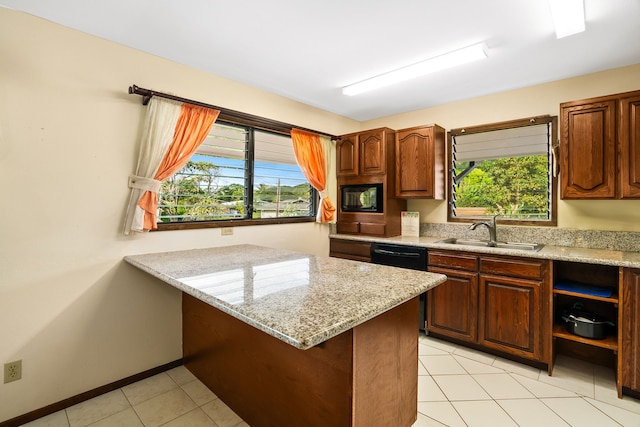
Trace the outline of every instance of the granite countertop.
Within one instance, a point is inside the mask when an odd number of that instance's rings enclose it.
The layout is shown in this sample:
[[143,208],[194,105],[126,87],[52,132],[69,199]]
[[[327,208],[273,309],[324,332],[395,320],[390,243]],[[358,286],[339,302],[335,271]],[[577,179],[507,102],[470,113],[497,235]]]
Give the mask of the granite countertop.
[[415,297],[445,281],[444,275],[372,264],[251,245],[232,246],[127,256],[125,261],[192,296],[297,348],[306,349],[321,343]]
[[429,249],[441,249],[490,254],[498,254],[531,258],[578,262],[636,268],[640,268],[640,252],[635,252],[606,249],[594,249],[590,248],[546,245],[538,251],[533,251],[513,249],[492,248],[450,244],[437,242],[444,239],[443,237],[423,236],[418,237],[400,236],[385,238],[359,235],[331,234],[329,237],[350,240],[365,241],[425,247]]

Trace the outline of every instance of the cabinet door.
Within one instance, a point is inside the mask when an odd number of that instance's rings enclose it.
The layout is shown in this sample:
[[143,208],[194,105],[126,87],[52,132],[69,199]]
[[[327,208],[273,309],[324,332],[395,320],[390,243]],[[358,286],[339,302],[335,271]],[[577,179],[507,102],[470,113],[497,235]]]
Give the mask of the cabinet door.
[[338,140],[336,144],[337,162],[337,176],[357,176],[358,172],[358,167],[359,149],[357,135],[353,134],[354,135],[348,135],[342,136],[340,140]]
[[622,314],[621,318],[623,323],[619,326],[622,337],[621,342],[622,353],[621,362],[621,376],[622,386],[640,392],[640,270],[634,270],[625,268],[623,274],[623,297]]
[[360,143],[359,147],[360,163],[360,175],[384,174],[386,171],[386,151],[385,130],[375,130],[373,131],[360,133],[359,138]]
[[562,143],[561,148],[561,197],[565,199],[594,199],[615,198],[616,194],[616,158],[615,101],[611,100],[598,102],[588,102],[580,103],[576,102],[561,104],[562,127],[561,132]]
[[618,135],[620,146],[620,159],[619,164],[621,183],[621,192],[623,198],[640,198],[640,92],[637,95],[621,99],[619,106],[620,115],[619,118],[619,131]]
[[478,314],[478,274],[434,267],[429,267],[428,271],[447,275],[447,281],[427,292],[427,329],[432,332],[470,342],[476,342],[477,336]]
[[402,130],[397,132],[395,148],[396,152],[396,197],[405,198],[425,198],[444,199],[444,194],[445,170],[444,157],[444,130],[437,126],[429,126]]
[[540,332],[542,321],[542,295],[541,288],[543,282],[490,275],[480,275],[479,298],[479,343],[487,347],[507,352],[518,356],[540,360],[542,351],[541,336]]

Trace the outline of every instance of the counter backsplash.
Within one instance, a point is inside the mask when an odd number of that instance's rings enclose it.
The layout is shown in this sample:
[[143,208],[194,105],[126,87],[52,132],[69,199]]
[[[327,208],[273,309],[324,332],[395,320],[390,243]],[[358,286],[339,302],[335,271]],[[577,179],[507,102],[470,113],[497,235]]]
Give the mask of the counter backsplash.
[[[561,229],[550,227],[513,226],[498,224],[497,231],[497,239],[503,241],[537,243],[548,245],[614,250],[640,252],[640,232],[607,231],[595,230]],[[488,239],[487,229],[483,227],[476,230],[469,230],[469,224],[420,223],[420,235],[448,238]]]
[[[634,252],[640,252],[640,232],[609,231],[595,230],[563,229],[547,227],[512,226],[498,224],[497,239],[502,241],[536,243],[548,245],[598,249],[605,249]],[[420,223],[420,236],[469,239],[488,239],[487,228],[480,228],[476,230],[469,230],[469,224],[437,223]],[[331,223],[331,233],[336,234],[336,225]]]

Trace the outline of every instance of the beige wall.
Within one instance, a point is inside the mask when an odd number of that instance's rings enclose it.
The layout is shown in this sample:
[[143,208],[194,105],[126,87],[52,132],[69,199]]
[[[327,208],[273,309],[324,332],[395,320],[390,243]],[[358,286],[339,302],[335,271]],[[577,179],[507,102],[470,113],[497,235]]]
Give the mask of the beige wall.
[[[366,122],[361,125],[366,129],[387,126],[394,129],[401,129],[424,124],[436,123],[448,130],[456,128],[503,121],[540,115],[559,115],[559,104],[563,102],[636,90],[640,90],[640,63],[632,66],[592,74],[457,102]],[[566,201],[560,200],[558,204],[558,228],[591,229],[629,231],[640,231],[640,201]],[[445,201],[410,200],[407,209],[421,211],[421,222],[442,223],[447,222],[447,206]]]
[[3,190],[0,227],[0,364],[18,359],[23,360],[23,380],[0,385],[0,422],[181,357],[180,293],[121,262],[123,255],[240,243],[255,243],[328,255],[328,227],[313,223],[235,228],[233,236],[220,236],[220,229],[161,232],[127,237],[120,234],[128,195],[127,176],[135,171],[138,127],[144,110],[140,96],[126,94],[130,84],[169,92],[221,106],[335,134],[345,133],[359,127],[359,123],[221,78],[118,45],[20,13],[0,8],[0,174]]
[[[381,126],[400,128],[436,122],[448,129],[539,114],[557,114],[557,104],[562,101],[640,88],[640,66],[500,94],[418,111],[361,124],[277,96],[43,21],[28,15],[0,8],[0,176],[4,191],[0,224],[0,363],[23,359],[23,380],[0,385],[0,421],[1,421],[181,357],[180,294],[122,262],[123,255],[242,243],[253,243],[323,254],[328,252],[327,227],[305,224],[234,228],[234,235],[221,237],[219,229],[163,232],[125,237],[120,232],[128,192],[127,177],[135,168],[138,126],[144,110],[140,97],[125,93],[131,83],[334,134]],[[560,227],[640,230],[640,202],[560,202]],[[410,208],[423,211],[423,221],[446,222],[444,202],[410,201]]]

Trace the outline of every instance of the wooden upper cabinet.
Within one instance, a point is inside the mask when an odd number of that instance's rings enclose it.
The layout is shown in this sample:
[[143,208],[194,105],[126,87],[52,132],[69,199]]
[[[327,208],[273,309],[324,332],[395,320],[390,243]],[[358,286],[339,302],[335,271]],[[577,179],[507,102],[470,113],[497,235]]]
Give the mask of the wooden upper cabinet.
[[[340,234],[358,234],[389,237],[401,234],[401,212],[406,210],[406,200],[394,198],[395,182],[395,176],[393,171],[395,163],[395,130],[388,128],[382,127],[360,132],[342,135],[336,144],[336,170],[338,190],[338,205],[336,231]],[[377,184],[381,189],[380,194],[382,198],[382,212],[375,212],[343,210],[342,195],[341,187],[349,185],[368,185]]]
[[356,134],[342,136],[336,143],[337,159],[337,176],[357,176],[359,172],[358,161],[359,161],[358,138]]
[[625,93],[560,104],[561,110],[561,197],[565,199],[595,199],[640,198],[640,91]]
[[396,141],[395,145],[396,155],[395,173],[396,177],[396,197],[403,198],[422,198],[445,199],[445,132],[443,128],[436,125],[404,129],[396,132]]
[[615,100],[603,100],[591,102],[575,102],[561,104],[562,129],[561,136],[561,174],[562,178],[561,197],[565,199],[596,198],[614,198],[616,194],[616,161]]
[[367,175],[382,174],[386,173],[386,163],[387,159],[386,152],[386,146],[385,129],[377,129],[359,134],[360,166],[360,175]]
[[621,192],[623,198],[640,198],[640,91],[631,96],[623,98],[619,101],[619,125],[618,138],[620,142],[620,157],[619,162],[621,182]]
[[389,154],[387,144],[387,139],[392,138],[394,134],[391,129],[383,128],[341,136],[336,145],[337,157],[337,176],[345,178],[369,175],[382,175],[386,173]]

